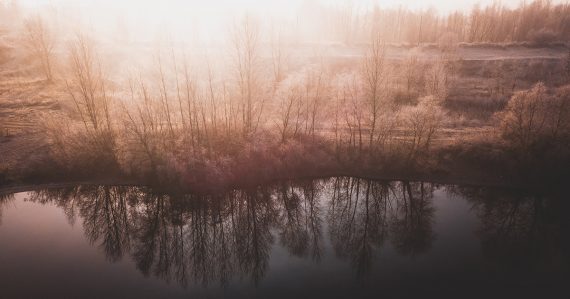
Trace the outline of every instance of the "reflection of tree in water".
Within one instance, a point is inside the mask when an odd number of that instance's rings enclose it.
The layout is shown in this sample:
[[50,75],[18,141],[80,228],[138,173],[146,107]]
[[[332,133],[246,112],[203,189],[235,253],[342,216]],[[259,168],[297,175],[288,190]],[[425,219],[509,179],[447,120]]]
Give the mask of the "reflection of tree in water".
[[44,203],[53,202],[58,206],[64,210],[70,222],[74,224],[77,212],[83,220],[83,227],[86,235],[92,244],[98,243],[105,253],[107,258],[112,261],[119,260],[129,248],[129,219],[127,201],[128,189],[124,187],[82,186],[82,187],[62,189],[46,190],[32,193],[32,200]]
[[432,200],[434,188],[433,184],[421,183],[415,183],[401,182],[396,195],[396,206],[391,216],[391,240],[398,252],[404,255],[414,256],[428,251],[434,239],[434,234],[432,230],[432,222],[434,211],[432,204]]
[[364,180],[352,178],[336,178],[333,182],[333,194],[329,210],[329,228],[334,249],[338,256],[349,257],[359,276],[369,270],[370,262],[372,255],[372,247],[381,247],[386,237],[386,208],[388,204],[388,193],[389,185],[382,185]]
[[[346,177],[327,180],[280,184],[234,191],[218,195],[161,194],[139,187],[82,186],[71,188],[45,190],[32,193],[30,200],[41,203],[50,203],[62,208],[72,224],[79,220],[89,241],[100,247],[110,261],[116,261],[128,254],[135,262],[137,267],[143,274],[156,276],[167,281],[175,281],[185,286],[191,283],[207,286],[213,284],[226,285],[235,277],[245,278],[257,284],[267,272],[274,231],[279,242],[291,255],[308,258],[319,262],[323,252],[323,210],[326,206],[326,219],[332,245],[336,255],[349,260],[358,277],[362,277],[369,272],[375,254],[389,241],[400,255],[413,256],[427,252],[436,236],[432,230],[434,184],[399,182],[382,182]],[[564,266],[560,261],[567,257],[568,239],[565,235],[569,222],[563,213],[567,211],[568,201],[504,192],[495,189],[447,187],[448,192],[464,195],[472,203],[481,220],[480,236],[484,253],[496,265],[507,265],[512,267],[531,266],[546,262]],[[12,200],[14,196],[1,196],[0,208]]]
[[110,261],[118,261],[127,251],[132,256],[139,270],[146,275],[154,275],[168,281],[175,279],[182,285],[187,285],[190,280],[205,286],[216,281],[224,286],[233,275],[238,273],[249,277],[255,284],[262,278],[267,269],[270,247],[273,241],[270,229],[274,224],[276,213],[269,190],[260,188],[244,191],[234,191],[225,195],[209,196],[185,195],[177,196],[153,193],[138,187],[83,187],[41,191],[34,193],[31,200],[43,203],[53,202],[65,211],[71,223],[75,223],[77,213],[83,221],[83,227],[88,238],[93,243],[98,243]]
[[180,225],[173,224],[170,206],[171,202],[165,195],[148,193],[144,195],[137,205],[135,209],[132,209],[132,254],[138,268],[145,276],[151,273],[168,281],[172,279],[172,273],[177,271],[181,273],[181,277],[185,278],[186,272],[182,269],[174,269],[175,261],[184,258],[180,246]]
[[125,252],[129,250],[129,236],[130,226],[128,217],[127,194],[123,187],[109,188],[111,187],[98,187],[85,190],[81,199],[85,202],[79,203],[79,211],[82,216],[84,221],[84,229],[90,242],[94,243],[99,239],[100,245],[104,250],[108,258],[113,261],[120,259]]
[[491,188],[470,188],[448,187],[451,192],[460,194],[472,203],[478,214],[481,221],[481,225],[478,231],[481,241],[484,255],[496,265],[506,267],[505,270],[511,269],[516,270],[522,267],[533,268],[548,265],[568,266],[568,225],[567,216],[563,214],[568,210],[568,202],[559,195],[543,196],[530,196],[526,194]]
[[[310,258],[318,263],[323,253],[323,205],[328,205],[328,224],[334,249],[338,256],[349,258],[359,277],[368,272],[374,249],[379,249],[387,239],[396,240],[402,253],[419,253],[429,248],[431,229],[430,193],[433,188],[411,183],[386,183],[350,178],[339,178],[326,181],[309,181],[238,190],[216,195],[162,194],[138,187],[118,187],[84,186],[35,192],[30,200],[43,203],[52,203],[62,208],[72,224],[79,218],[90,242],[99,246],[110,261],[116,261],[129,254],[142,274],[156,276],[167,281],[175,281],[185,286],[191,282],[205,286],[213,284],[227,285],[233,277],[243,277],[257,284],[267,272],[271,246],[275,241],[271,231],[275,231],[279,241],[292,255]],[[332,192],[330,202],[325,195],[327,189]],[[418,242],[413,237],[422,238]]]
[[431,207],[432,186],[425,186],[421,183],[386,183],[354,178],[335,178],[333,182],[333,191],[329,213],[329,228],[334,249],[337,255],[350,258],[358,276],[366,274],[370,269],[374,249],[380,249],[389,236],[398,251],[404,254],[416,254],[424,252],[429,248],[433,239],[433,234],[431,226],[433,211]]
[[0,194],[0,226],[2,223],[2,211],[5,205],[14,200],[14,195],[12,194]]
[[277,199],[277,203],[280,213],[279,217],[280,231],[279,235],[281,242],[289,251],[293,255],[300,257],[304,257],[308,255],[314,260],[319,262],[321,257],[323,248],[322,239],[322,228],[321,209],[319,201],[322,186],[319,182],[313,181],[303,182],[300,187],[295,187],[288,183],[283,183],[276,188]]
[[236,192],[231,198],[233,212],[231,216],[233,224],[235,251],[236,259],[241,273],[248,273],[256,284],[261,280],[267,268],[270,246],[273,241],[270,228],[275,219],[275,213],[274,206],[269,191],[263,188],[258,188],[257,190]]

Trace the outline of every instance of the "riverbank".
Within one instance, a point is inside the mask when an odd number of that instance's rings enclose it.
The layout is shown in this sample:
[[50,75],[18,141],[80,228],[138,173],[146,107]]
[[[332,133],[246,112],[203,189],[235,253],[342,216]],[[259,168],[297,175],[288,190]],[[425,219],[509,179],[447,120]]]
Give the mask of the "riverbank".
[[[305,161],[302,169],[289,166],[280,168],[251,164],[246,172],[229,169],[222,175],[209,181],[219,171],[215,169],[201,169],[192,175],[193,179],[180,177],[167,180],[156,174],[143,177],[137,177],[123,173],[117,169],[108,172],[86,173],[78,174],[59,169],[42,169],[36,168],[36,172],[30,172],[25,175],[2,181],[0,185],[0,194],[12,193],[49,188],[57,188],[76,185],[101,185],[148,186],[161,192],[219,193],[232,189],[248,188],[280,181],[290,181],[336,177],[351,177],[381,181],[419,181],[445,185],[454,185],[494,187],[518,189],[557,189],[563,186],[569,175],[562,167],[558,169],[550,169],[551,173],[546,175],[547,169],[534,169],[534,172],[529,170],[530,165],[517,165],[515,160],[502,150],[498,150],[494,153],[484,149],[463,148],[459,150],[456,145],[443,148],[434,149],[428,158],[414,164],[383,164],[371,165],[369,161],[335,162],[328,165]],[[473,156],[473,153],[486,151],[486,156]],[[566,165],[552,161],[548,164]]]

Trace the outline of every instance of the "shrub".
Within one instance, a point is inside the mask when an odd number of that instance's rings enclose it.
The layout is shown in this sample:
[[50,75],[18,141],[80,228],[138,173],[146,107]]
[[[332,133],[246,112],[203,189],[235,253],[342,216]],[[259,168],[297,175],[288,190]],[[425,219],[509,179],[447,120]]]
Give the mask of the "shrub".
[[570,85],[556,90],[555,95],[550,95],[547,89],[543,83],[537,83],[532,89],[518,92],[510,99],[505,110],[500,115],[502,136],[514,147],[524,153],[531,153],[536,151],[540,147],[558,146],[564,140],[568,138],[569,127],[570,91]]
[[439,101],[443,101],[447,98],[449,91],[450,80],[449,79],[449,74],[446,60],[442,58],[441,60],[437,61],[424,73],[425,79],[425,89],[426,95],[431,95]]
[[422,151],[428,150],[431,143],[435,135],[440,128],[443,118],[443,113],[439,104],[436,98],[432,96],[428,96],[420,99],[418,106],[408,108],[403,112],[405,121],[408,128],[411,130],[412,138],[409,144],[409,159],[411,160],[415,159],[418,153]]

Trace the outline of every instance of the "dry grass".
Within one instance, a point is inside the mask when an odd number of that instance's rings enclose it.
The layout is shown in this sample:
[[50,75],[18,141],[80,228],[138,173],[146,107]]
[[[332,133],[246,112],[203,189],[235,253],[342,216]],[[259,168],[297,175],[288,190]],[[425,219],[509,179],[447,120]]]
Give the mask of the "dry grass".
[[[270,179],[350,173],[365,176],[421,177],[426,176],[461,176],[482,179],[486,170],[501,174],[514,169],[504,140],[489,138],[498,135],[496,113],[506,108],[513,93],[529,87],[540,77],[554,78],[562,72],[551,58],[479,60],[462,59],[460,54],[441,53],[436,49],[424,49],[432,54],[393,57],[379,42],[365,58],[353,58],[343,67],[333,58],[311,58],[312,65],[302,68],[292,67],[271,80],[258,64],[226,73],[209,65],[191,64],[178,49],[163,50],[157,65],[131,78],[129,84],[112,80],[95,50],[80,42],[76,46],[71,65],[75,72],[51,83],[33,78],[24,73],[4,73],[0,80],[0,130],[1,180],[12,182],[19,180],[89,179],[113,176],[148,182],[207,189],[244,184],[253,184]],[[240,73],[256,73],[251,82],[240,82]],[[561,161],[567,154],[561,151],[549,157],[553,161]],[[81,76],[88,71],[90,81]],[[550,84],[555,87],[559,82],[553,79]]]

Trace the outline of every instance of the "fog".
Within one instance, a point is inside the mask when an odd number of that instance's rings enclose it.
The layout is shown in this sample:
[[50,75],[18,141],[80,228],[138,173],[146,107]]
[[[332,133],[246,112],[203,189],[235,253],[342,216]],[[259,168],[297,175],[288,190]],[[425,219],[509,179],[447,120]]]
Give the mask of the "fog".
[[[540,173],[539,168],[559,176],[569,170],[561,168],[570,157],[567,146],[570,135],[570,58],[567,44],[570,39],[570,5],[544,1],[521,3],[425,2],[315,1],[216,1],[204,3],[196,1],[42,1],[0,2],[0,116],[0,137],[10,140],[0,147],[9,164],[0,164],[9,174],[7,179],[49,176],[48,169],[56,169],[62,177],[77,176],[89,179],[111,173],[118,177],[205,189],[286,177],[348,174],[365,176],[436,177],[502,181]],[[23,150],[37,150],[41,167],[29,165]],[[25,170],[14,168],[22,162]]]
[[[128,33],[128,38],[135,41],[153,41],[159,36],[168,35],[169,40],[193,42],[221,42],[231,26],[238,19],[247,14],[260,19],[265,27],[287,28],[295,35],[308,35],[308,27],[328,26],[319,23],[318,19],[329,10],[340,10],[355,16],[365,14],[376,7],[382,9],[404,9],[414,11],[431,11],[437,14],[445,14],[457,11],[468,11],[476,5],[485,6],[498,2],[489,0],[481,1],[472,0],[464,1],[453,1],[449,0],[439,1],[431,0],[425,1],[369,0],[357,1],[335,0],[281,0],[265,1],[243,0],[184,1],[178,0],[154,1],[148,0],[104,1],[37,0],[18,0],[26,14],[47,14],[56,15],[60,26],[64,28],[77,28],[77,26],[85,26],[105,37],[123,34],[118,39],[124,39],[124,35]],[[523,1],[508,0],[499,2],[507,7],[514,7]],[[320,41],[324,38],[317,27],[309,36]],[[303,28],[300,33],[298,28]]]

